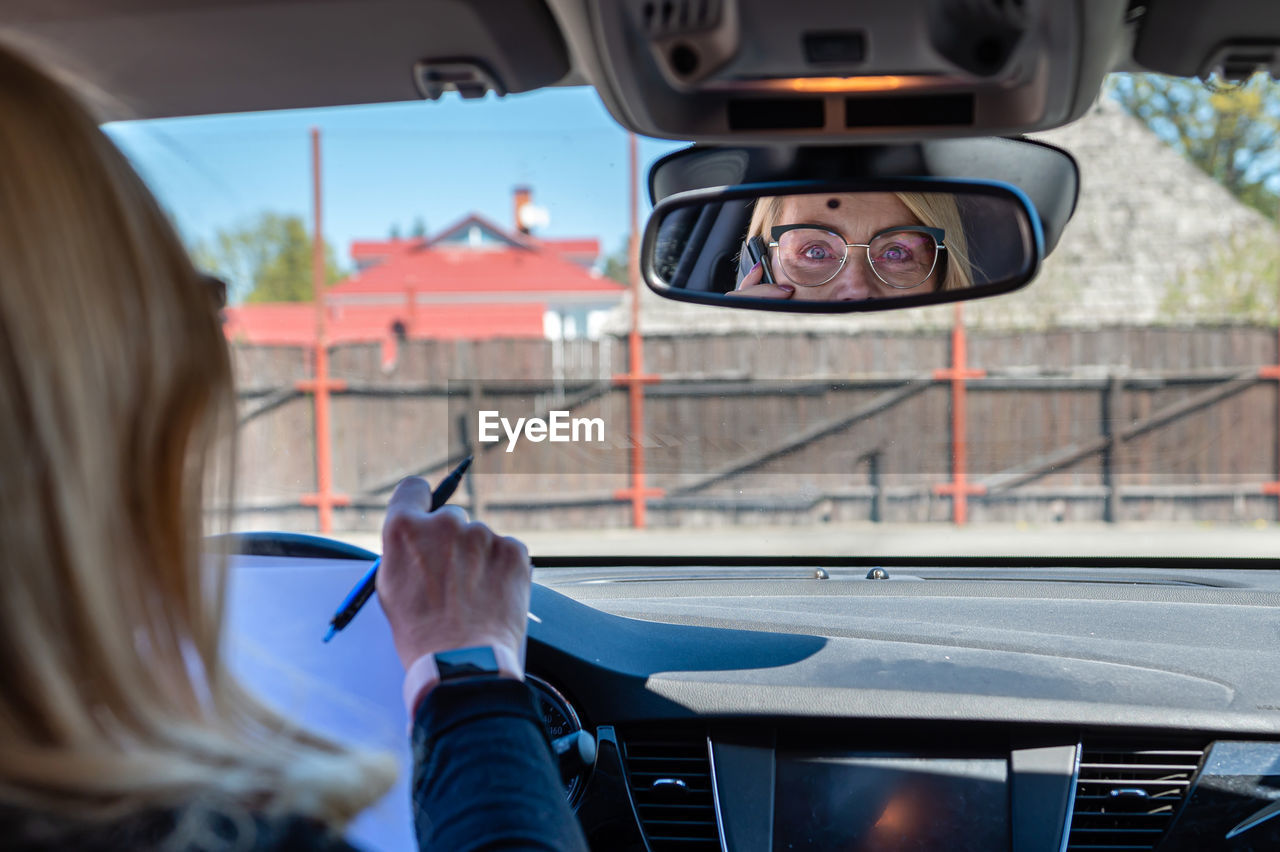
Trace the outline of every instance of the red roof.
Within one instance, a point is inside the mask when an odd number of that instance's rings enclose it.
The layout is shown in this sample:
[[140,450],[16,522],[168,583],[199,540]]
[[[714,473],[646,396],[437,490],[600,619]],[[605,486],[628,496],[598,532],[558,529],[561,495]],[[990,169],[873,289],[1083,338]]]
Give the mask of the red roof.
[[538,244],[550,249],[565,258],[580,264],[590,265],[596,261],[600,254],[600,245],[599,240],[591,238],[544,239],[538,238]]
[[[599,276],[563,256],[568,250],[581,251],[598,242],[594,240],[566,240],[548,243],[519,233],[509,233],[477,214],[469,215],[426,242],[394,241],[360,244],[362,251],[390,250],[384,261],[361,270],[333,287],[330,298],[339,303],[347,296],[381,294],[404,298],[409,289],[421,295],[444,294],[515,294],[534,295],[554,302],[557,295],[600,294],[604,303],[620,298],[625,289],[613,280]],[[486,240],[477,245],[457,240],[473,228]]]
[[426,242],[424,239],[418,237],[406,238],[397,237],[392,239],[355,239],[351,244],[351,256],[355,257],[395,255],[405,249],[412,248]]
[[[428,240],[416,238],[353,242],[351,252],[362,269],[329,289],[327,335],[331,342],[394,341],[398,322],[410,338],[477,339],[500,337],[543,337],[543,317],[549,307],[580,306],[608,307],[622,299],[624,286],[586,270],[580,261],[591,251],[599,252],[595,239],[543,240],[504,230],[474,213]],[[225,331],[229,339],[276,345],[309,345],[315,340],[315,308],[309,303],[246,304],[226,309]]]
[[434,246],[458,236],[476,226],[492,238],[509,245],[536,248],[539,241],[530,235],[519,231],[510,231],[499,226],[491,220],[477,213],[471,213],[454,223],[426,241],[425,245]]
[[358,263],[362,261],[373,261],[380,262],[393,255],[423,244],[426,240],[419,238],[411,238],[407,239],[398,238],[386,240],[353,241],[351,245],[351,257]]
[[330,291],[334,299],[356,294],[395,294],[402,297],[409,288],[420,294],[538,293],[550,297],[557,293],[600,293],[607,302],[612,297],[620,297],[624,289],[618,282],[591,273],[572,262],[552,253],[521,248],[474,248],[449,246],[417,249],[393,256],[335,285]]
[[547,249],[556,254],[580,265],[592,265],[600,256],[600,241],[595,238],[543,238],[505,230],[478,214],[471,214],[429,240],[424,238],[394,238],[383,240],[360,240],[352,242],[350,252],[353,259],[361,267],[384,261],[392,256],[428,246],[457,233],[469,224],[476,223],[490,231],[500,235],[515,245],[523,245],[533,249]]

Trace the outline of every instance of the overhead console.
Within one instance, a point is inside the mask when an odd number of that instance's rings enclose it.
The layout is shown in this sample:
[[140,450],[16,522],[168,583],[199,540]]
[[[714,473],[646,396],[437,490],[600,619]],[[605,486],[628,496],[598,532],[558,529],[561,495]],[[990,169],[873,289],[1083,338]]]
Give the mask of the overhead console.
[[[592,80],[617,120],[636,131],[651,136],[708,141],[756,139],[819,140],[1010,134],[1060,125],[1079,116],[1091,103],[1124,35],[1125,4],[1077,0],[1054,2],[1047,0],[898,0],[894,2],[793,0],[623,0],[609,3],[586,3],[576,8],[592,31],[575,39],[579,50],[589,53]],[[553,4],[565,11],[575,3]]]

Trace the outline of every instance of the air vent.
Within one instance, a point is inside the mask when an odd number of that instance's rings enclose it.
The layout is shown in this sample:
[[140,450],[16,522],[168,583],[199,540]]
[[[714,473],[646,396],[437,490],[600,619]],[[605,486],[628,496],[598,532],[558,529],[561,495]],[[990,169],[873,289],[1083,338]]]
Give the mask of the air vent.
[[1084,745],[1081,756],[1067,850],[1110,850],[1114,852],[1144,852],[1156,848],[1183,801],[1204,754],[1204,748],[1179,747],[1147,749],[1101,745]]
[[950,126],[973,125],[975,117],[975,99],[971,93],[894,97],[853,97],[846,99],[846,128],[900,126]]
[[734,99],[728,102],[728,122],[731,129],[737,131],[819,129],[824,126],[825,110],[823,101],[818,98],[752,98],[748,99]]
[[627,739],[623,741],[623,752],[629,783],[642,828],[651,852],[697,852],[720,849],[711,783],[711,776],[707,742],[703,734],[684,737]]
[[667,38],[716,27],[720,21],[722,0],[632,0],[643,31],[654,39]]

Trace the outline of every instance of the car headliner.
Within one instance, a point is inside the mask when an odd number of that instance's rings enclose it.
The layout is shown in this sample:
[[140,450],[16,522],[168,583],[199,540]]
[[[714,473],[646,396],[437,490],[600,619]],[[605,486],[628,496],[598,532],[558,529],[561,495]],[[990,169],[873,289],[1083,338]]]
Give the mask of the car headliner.
[[[634,69],[641,53],[630,45],[619,55],[605,55],[596,0],[11,0],[0,7],[3,36],[70,73],[80,89],[92,95],[104,120],[288,109],[412,100],[421,97],[413,79],[415,62],[477,61],[511,93],[555,85],[594,84],[608,108],[626,127],[646,132],[631,116],[631,105],[604,69]],[[1096,96],[1096,76],[1083,67],[1097,62],[1099,71],[1148,69],[1190,75],[1227,46],[1280,44],[1280,8],[1271,0],[1152,0],[1130,5],[1122,30],[1106,24],[1117,19],[1118,0],[1074,0],[1080,21],[1079,39],[1062,42],[1080,63],[1076,85],[1074,114]],[[874,31],[883,16],[901,17],[902,7],[873,0],[849,0],[843,15]],[[767,76],[769,56],[756,45],[743,45],[755,71]],[[755,15],[774,7],[769,0],[734,0],[740,15]],[[946,135],[991,135],[975,124]],[[925,20],[926,8],[917,2],[916,19]],[[755,133],[755,143],[770,141],[770,135]],[[1280,48],[1270,54],[1280,67]],[[697,133],[670,138],[699,139]]]
[[425,58],[479,57],[512,92],[524,91],[561,82],[570,74],[568,52],[555,21],[542,0],[469,1],[465,0],[150,0],[19,0],[0,5],[0,25],[8,40],[68,71],[81,89],[89,91],[105,119],[145,118],[413,100],[419,97],[411,74],[414,63]]

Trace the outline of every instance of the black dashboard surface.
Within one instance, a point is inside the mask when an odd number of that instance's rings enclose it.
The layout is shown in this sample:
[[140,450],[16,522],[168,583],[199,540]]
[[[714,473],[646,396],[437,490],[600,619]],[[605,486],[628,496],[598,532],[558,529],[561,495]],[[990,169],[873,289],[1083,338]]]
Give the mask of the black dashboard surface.
[[[795,754],[864,762],[868,750],[926,760],[1007,759],[1011,850],[1057,848],[1070,823],[1073,838],[1139,818],[1177,820],[1156,833],[1164,848],[1265,848],[1280,843],[1280,818],[1222,845],[1225,832],[1280,795],[1280,571],[1272,563],[1141,567],[1064,565],[892,564],[887,579],[867,579],[867,565],[757,560],[683,565],[676,559],[612,559],[537,560],[529,619],[528,670],[560,692],[599,743],[595,765],[586,769],[577,813],[596,849],[653,851],[726,848],[772,852],[775,768]],[[233,556],[229,610],[232,665],[250,684],[292,716],[344,739],[391,751],[408,762],[399,668],[384,617],[370,610],[327,646],[319,640],[333,607],[368,566],[372,554],[322,548],[313,541],[300,553],[279,545]],[[353,826],[350,838],[369,849],[413,848],[404,778],[390,796]],[[702,809],[701,840],[668,845],[655,841],[653,817],[673,808]],[[1146,783],[1108,777],[1113,751],[1126,759],[1172,761],[1182,768],[1158,767]],[[1110,800],[1133,794],[1134,783],[1159,784],[1186,805],[1158,808],[1159,800]],[[665,786],[687,782],[690,801],[672,801]],[[1103,800],[1100,815],[1085,809],[1090,797]],[[655,776],[643,772],[651,759],[661,767]],[[1137,813],[1115,816],[1118,804]]]
[[[864,566],[824,568],[818,565],[682,566],[663,564],[540,566],[531,606],[529,667],[563,688],[600,737],[601,751],[579,816],[595,848],[761,852],[818,848],[827,840],[852,849],[1008,848],[1014,850],[1270,849],[1280,845],[1280,749],[1274,741],[1280,730],[1280,574],[1271,567],[1210,569],[897,565],[871,580]],[[885,761],[925,768],[915,781],[888,783],[841,767]],[[961,767],[1007,766],[1007,780],[954,786]],[[942,846],[935,831],[943,812],[952,813]],[[690,763],[700,751],[709,756],[705,776]],[[624,824],[633,813],[649,846]],[[666,786],[688,781],[688,791],[673,799]]]
[[1280,735],[1280,571],[1179,572],[1154,569],[893,569],[890,580],[864,580],[862,571],[829,570],[825,580],[806,568],[538,568],[530,628],[530,663],[579,699],[588,716],[611,719],[758,714],[1136,726]]

